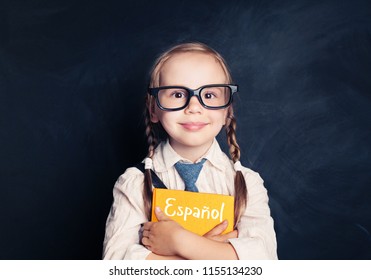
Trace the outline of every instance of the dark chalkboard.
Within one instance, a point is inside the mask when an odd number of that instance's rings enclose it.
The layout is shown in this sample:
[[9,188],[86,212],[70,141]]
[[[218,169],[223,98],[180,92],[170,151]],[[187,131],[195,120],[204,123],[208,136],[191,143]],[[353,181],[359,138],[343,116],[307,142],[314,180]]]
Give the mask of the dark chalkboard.
[[1,211],[0,259],[100,259],[105,223],[112,201],[112,187],[118,176],[128,167],[139,162],[146,154],[143,121],[144,95],[148,80],[148,73],[155,57],[171,45],[188,41],[201,41],[218,50],[228,61],[235,81],[240,87],[236,105],[239,143],[242,149],[242,163],[260,173],[268,190],[277,235],[279,259],[371,259],[371,5],[370,1],[111,1],[34,1],[22,3],[6,1],[0,8],[0,202]]

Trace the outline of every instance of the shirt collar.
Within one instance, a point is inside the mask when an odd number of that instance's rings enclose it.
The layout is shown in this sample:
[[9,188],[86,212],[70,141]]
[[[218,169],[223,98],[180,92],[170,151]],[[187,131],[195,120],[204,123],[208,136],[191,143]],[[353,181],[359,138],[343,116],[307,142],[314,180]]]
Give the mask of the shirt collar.
[[[175,151],[171,146],[168,139],[167,141],[161,143],[155,152],[154,159],[154,170],[157,172],[164,172],[172,168],[176,162],[180,161],[187,162],[191,162],[188,160],[183,158],[175,152]],[[206,158],[211,164],[222,171],[224,171],[225,167],[225,160],[224,162],[226,156],[221,149],[215,137],[211,146],[204,156],[201,157],[197,162],[201,160],[202,158]]]

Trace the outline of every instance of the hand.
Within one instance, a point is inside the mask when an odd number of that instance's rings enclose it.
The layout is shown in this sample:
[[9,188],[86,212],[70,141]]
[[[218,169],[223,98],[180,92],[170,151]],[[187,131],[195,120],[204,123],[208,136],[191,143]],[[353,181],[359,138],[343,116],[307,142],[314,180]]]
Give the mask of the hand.
[[238,231],[236,230],[234,230],[228,233],[224,234],[221,233],[226,229],[228,225],[228,221],[226,220],[221,223],[215,226],[215,227],[205,234],[203,236],[207,238],[215,241],[224,242],[228,242],[228,239],[233,238],[237,238],[238,236]]
[[142,241],[143,245],[154,253],[160,255],[168,256],[177,255],[176,248],[177,242],[177,235],[184,229],[179,224],[168,217],[163,213],[159,207],[155,207],[155,212],[158,222],[148,222],[144,224],[143,229],[143,236]]

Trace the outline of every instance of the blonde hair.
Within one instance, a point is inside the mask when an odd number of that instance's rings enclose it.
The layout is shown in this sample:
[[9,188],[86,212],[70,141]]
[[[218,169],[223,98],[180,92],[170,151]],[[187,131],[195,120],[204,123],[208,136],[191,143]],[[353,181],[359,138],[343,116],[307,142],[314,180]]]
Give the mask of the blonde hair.
[[[226,62],[222,56],[216,51],[203,43],[195,42],[176,45],[160,55],[155,62],[151,71],[149,86],[152,87],[156,87],[160,86],[160,74],[162,67],[167,60],[176,54],[191,52],[197,52],[209,55],[215,58],[222,68],[226,76],[227,83],[232,83],[232,78]],[[148,152],[147,157],[153,159],[154,151],[158,144],[160,139],[159,138],[160,133],[166,133],[160,124],[151,123],[151,113],[154,109],[155,103],[154,97],[147,93],[146,98],[145,120],[147,141],[148,145]],[[235,228],[243,213],[247,203],[247,189],[244,177],[241,171],[236,171],[236,174],[234,182],[235,188]],[[236,139],[236,121],[235,119],[232,104],[228,108],[228,114],[225,126],[227,136],[227,140],[229,148],[229,152],[233,162],[236,163],[240,158],[240,149]],[[145,169],[144,187],[143,194],[145,209],[149,220],[150,220],[152,192],[152,178],[150,169]]]

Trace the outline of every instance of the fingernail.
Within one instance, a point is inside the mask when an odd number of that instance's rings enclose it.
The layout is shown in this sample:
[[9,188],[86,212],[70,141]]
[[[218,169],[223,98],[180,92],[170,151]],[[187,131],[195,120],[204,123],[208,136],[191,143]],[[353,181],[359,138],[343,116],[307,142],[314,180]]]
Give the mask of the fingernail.
[[156,214],[157,213],[161,213],[161,210],[159,206],[156,206],[155,209]]
[[221,223],[224,225],[228,224],[228,220],[225,220]]

